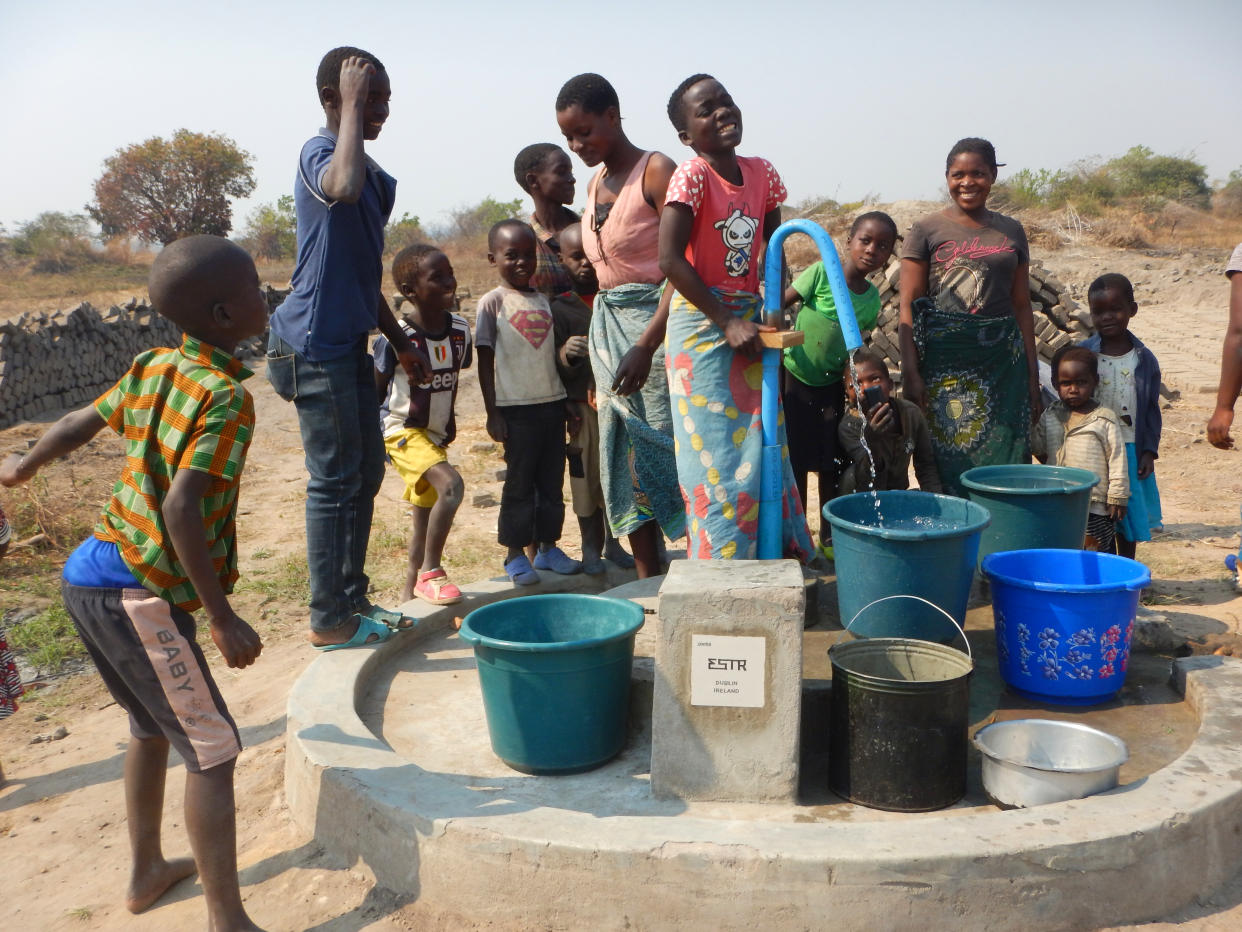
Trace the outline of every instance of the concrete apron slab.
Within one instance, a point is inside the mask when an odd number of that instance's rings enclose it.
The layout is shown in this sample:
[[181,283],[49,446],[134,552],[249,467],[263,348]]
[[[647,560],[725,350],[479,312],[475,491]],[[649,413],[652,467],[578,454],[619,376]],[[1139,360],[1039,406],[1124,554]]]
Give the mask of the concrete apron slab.
[[[415,897],[427,914],[530,927],[665,928],[800,928],[831,923],[850,928],[952,923],[971,929],[1079,928],[1155,919],[1224,883],[1242,859],[1242,661],[1216,656],[1176,660],[1173,681],[1199,720],[1199,731],[1185,754],[1149,776],[1101,796],[1031,809],[830,824],[711,818],[693,815],[611,816],[491,799],[399,756],[365,726],[357,711],[369,681],[386,659],[450,628],[454,616],[498,599],[531,594],[502,580],[468,586],[466,603],[440,608],[411,603],[404,608],[421,619],[418,627],[375,648],[330,653],[317,658],[295,684],[289,699],[286,791],[296,822],[330,851],[367,864],[380,885]],[[608,582],[546,574],[538,591],[603,591]]]

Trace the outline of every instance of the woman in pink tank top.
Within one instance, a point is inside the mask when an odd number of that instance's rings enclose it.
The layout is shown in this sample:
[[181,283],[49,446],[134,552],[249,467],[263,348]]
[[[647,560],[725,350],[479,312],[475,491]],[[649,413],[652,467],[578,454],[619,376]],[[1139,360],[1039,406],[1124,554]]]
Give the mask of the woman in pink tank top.
[[589,346],[596,384],[600,434],[601,476],[609,525],[615,536],[628,535],[640,579],[661,573],[659,532],[674,541],[685,533],[685,510],[678,485],[663,342],[667,306],[661,307],[664,277],[658,264],[658,226],[668,183],[676,165],[660,152],[646,152],[629,141],[622,128],[617,94],[609,82],[597,74],[582,74],[567,81],[556,101],[557,121],[571,150],[589,167],[602,165],[589,184],[586,211],[582,221],[584,249],[601,283],[592,314]]

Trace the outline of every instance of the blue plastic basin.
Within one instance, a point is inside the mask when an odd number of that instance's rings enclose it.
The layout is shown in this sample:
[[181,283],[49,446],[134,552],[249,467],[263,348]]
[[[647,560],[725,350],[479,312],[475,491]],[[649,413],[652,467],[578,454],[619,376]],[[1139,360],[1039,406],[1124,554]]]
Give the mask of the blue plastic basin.
[[1076,705],[1096,704],[1111,699],[1124,685],[1135,618],[1142,589],[1150,583],[1150,571],[1139,562],[1110,554],[1068,549],[1036,549],[993,553],[984,559],[981,567],[991,586],[998,661],[1003,680],[1016,692],[1039,701]]

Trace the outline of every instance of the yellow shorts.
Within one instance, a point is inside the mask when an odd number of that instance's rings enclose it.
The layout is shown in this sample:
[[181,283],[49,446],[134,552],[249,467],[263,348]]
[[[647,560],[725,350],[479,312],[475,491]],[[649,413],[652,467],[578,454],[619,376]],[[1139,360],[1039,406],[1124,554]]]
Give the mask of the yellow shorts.
[[424,474],[437,464],[447,462],[446,450],[432,442],[425,429],[407,428],[384,438],[386,450],[398,474],[406,484],[403,499],[418,507],[431,508],[439,498],[435,488],[424,478]]

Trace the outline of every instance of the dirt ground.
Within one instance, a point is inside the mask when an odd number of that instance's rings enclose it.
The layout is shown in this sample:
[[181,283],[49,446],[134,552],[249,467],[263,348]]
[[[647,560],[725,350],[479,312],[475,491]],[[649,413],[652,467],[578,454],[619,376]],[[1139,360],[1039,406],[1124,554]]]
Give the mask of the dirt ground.
[[[236,602],[265,638],[265,653],[251,670],[230,671],[212,655],[214,673],[242,731],[245,748],[237,768],[239,866],[247,908],[256,921],[271,930],[395,930],[427,927],[415,904],[375,887],[367,868],[334,859],[292,825],[284,802],[283,765],[286,696],[313,654],[303,641],[305,572],[302,532],[304,471],[294,410],[273,395],[261,373],[252,382],[259,424],[246,469],[239,526],[243,581]],[[124,718],[93,675],[51,678],[29,692],[18,713],[0,724],[0,757],[8,782],[0,791],[0,836],[5,863],[4,915],[15,927],[29,929],[191,929],[205,924],[201,890],[193,879],[179,884],[146,914],[132,918],[121,905],[129,861],[121,780],[126,731]],[[1226,251],[1134,252],[1079,246],[1039,256],[1084,302],[1086,284],[1101,271],[1122,271],[1133,278],[1141,311],[1133,326],[1161,360],[1168,386],[1181,394],[1166,404],[1164,434],[1157,471],[1165,513],[1165,531],[1138,552],[1154,573],[1145,602],[1165,615],[1199,653],[1233,648],[1242,630],[1242,601],[1233,593],[1222,560],[1237,544],[1242,482],[1239,453],[1216,451],[1202,438],[1214,397],[1227,304]],[[464,378],[459,399],[460,434],[452,453],[468,484],[445,563],[457,579],[499,574],[501,552],[494,539],[496,509],[483,495],[498,497],[501,457],[485,437],[477,380]],[[67,508],[87,527],[119,468],[121,445],[103,437],[46,472],[46,486],[3,492],[6,510]],[[378,600],[393,603],[404,567],[405,516],[398,483],[390,473],[378,501],[370,567]],[[35,545],[16,550],[0,568],[0,604],[10,622],[24,612],[45,607],[53,590],[32,580],[38,566],[54,576],[56,556]],[[1222,930],[1242,927],[1242,872],[1230,884],[1151,928]],[[188,854],[182,814],[182,767],[173,761],[166,800],[166,852]],[[23,447],[47,425],[23,424],[0,433],[0,451]],[[565,530],[566,549],[576,554],[579,536],[571,516]],[[31,742],[63,727],[68,734],[58,740]]]

